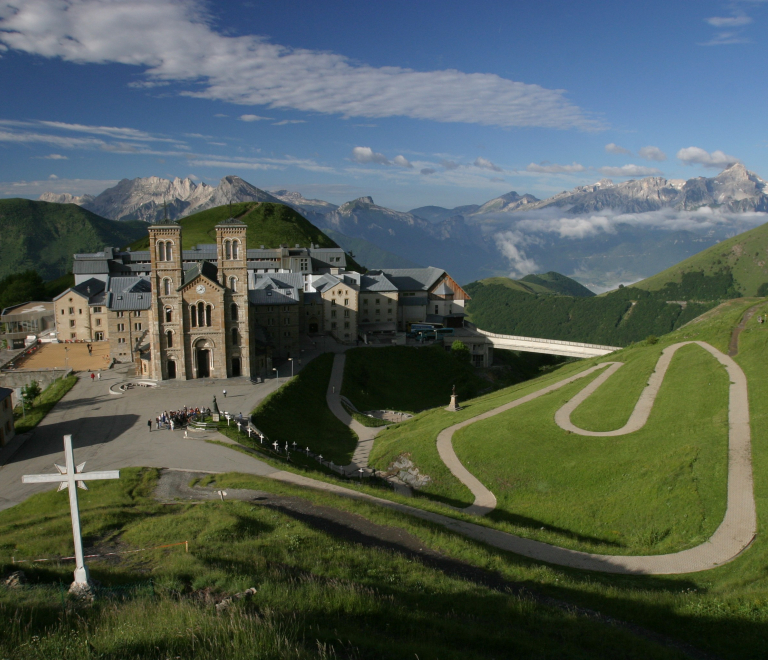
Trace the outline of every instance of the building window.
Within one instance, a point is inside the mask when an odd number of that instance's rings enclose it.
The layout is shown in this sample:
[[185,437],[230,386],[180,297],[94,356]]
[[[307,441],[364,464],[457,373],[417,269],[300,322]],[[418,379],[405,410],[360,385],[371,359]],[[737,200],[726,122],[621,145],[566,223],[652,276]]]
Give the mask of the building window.
[[237,292],[237,278],[235,277],[231,277],[230,276],[229,281],[230,288],[232,292]]
[[229,240],[225,240],[224,243],[224,258],[228,260],[231,259],[231,243]]
[[375,311],[376,315],[380,315],[381,310],[378,307]]
[[173,332],[169,330],[166,333],[167,348],[172,348],[173,346]]
[[163,294],[166,296],[170,295],[171,291],[171,281],[168,277],[163,280]]
[[336,312],[337,311],[333,310],[331,312],[331,318],[336,318]]
[[134,317],[141,317],[141,311],[135,311],[134,313]]
[[65,313],[65,311],[62,307],[61,309],[61,315],[64,315]]
[[118,323],[117,326],[117,331],[120,332],[124,332],[125,330],[125,324],[123,323]]
[[232,259],[238,259],[239,240],[234,240],[232,243]]
[[344,327],[345,329],[349,329],[350,325],[349,322],[345,322]]
[[368,305],[369,302],[367,298],[366,297],[363,301],[364,306],[365,305]]
[[211,326],[212,312],[212,307],[209,303],[209,305],[207,305],[205,310],[206,314],[206,326],[209,327]]
[[269,318],[268,321],[268,325],[272,326],[275,325],[275,319],[273,318]]
[[126,338],[122,337],[119,337],[117,341],[118,344],[125,344],[126,342]]
[[96,313],[101,313],[102,310],[101,307],[97,306],[93,308],[93,312]]
[[344,317],[349,317],[350,315],[349,310],[344,310]]
[[101,326],[101,318],[97,318],[95,322],[96,327],[97,326]]
[[83,312],[83,311],[84,310],[80,309],[78,311],[81,316]]
[[284,337],[286,338],[290,338],[292,335],[290,331],[285,331],[283,334]]
[[198,327],[202,327],[205,325],[205,306],[203,302],[199,302],[197,305]]
[[236,328],[232,328],[231,333],[232,340],[232,344],[235,346],[239,345],[239,336],[238,329]]
[[290,318],[284,318],[284,325],[290,325]]
[[165,311],[165,322],[172,322],[172,308],[166,306]]
[[76,323],[74,319],[71,319],[69,322],[69,326],[72,328],[74,328]]
[[334,306],[336,305],[336,300],[334,299],[331,300],[331,305]]
[[231,320],[236,321],[238,320],[239,316],[238,309],[238,305],[233,303],[231,306]]
[[120,311],[116,312],[116,317],[118,318],[122,318],[124,317],[124,313],[123,311]]
[[73,307],[69,307],[69,314],[72,315],[75,313]]
[[333,321],[331,325],[332,329],[336,329],[337,325],[337,324],[338,323],[334,322]]
[[137,331],[141,331],[142,329],[142,324],[140,323],[135,323],[134,325],[134,329]]
[[434,314],[435,312],[436,316],[439,312],[438,309],[439,311],[439,307],[436,303],[435,308]]
[[71,333],[70,336],[71,339],[76,339],[77,337],[76,333]]
[[103,341],[104,338],[103,333],[104,332],[96,332],[95,335],[95,341]]
[[166,260],[165,253],[165,243],[163,242],[159,242],[158,245],[158,261],[164,261]]
[[347,306],[349,305],[349,299],[344,299],[344,305]]
[[393,301],[391,300],[393,299],[389,298],[387,300],[389,305],[391,305]]

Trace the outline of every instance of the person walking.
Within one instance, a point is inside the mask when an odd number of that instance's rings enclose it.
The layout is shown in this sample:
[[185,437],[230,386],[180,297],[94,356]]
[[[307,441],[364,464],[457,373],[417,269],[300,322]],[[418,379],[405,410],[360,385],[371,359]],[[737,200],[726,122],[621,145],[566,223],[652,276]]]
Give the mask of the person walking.
[[150,420],[149,419],[147,423],[148,427],[148,431],[151,432],[152,430],[152,421]]
[[95,375],[92,371],[90,374],[90,377],[92,381],[93,382],[95,378]]
[[97,380],[100,380],[101,376],[101,372],[99,372],[101,371],[97,372]]
[[170,423],[170,430],[173,431],[174,431],[174,422],[173,418],[171,418]]
[[224,388],[223,393],[224,398],[226,398],[227,394],[226,388],[225,390]]

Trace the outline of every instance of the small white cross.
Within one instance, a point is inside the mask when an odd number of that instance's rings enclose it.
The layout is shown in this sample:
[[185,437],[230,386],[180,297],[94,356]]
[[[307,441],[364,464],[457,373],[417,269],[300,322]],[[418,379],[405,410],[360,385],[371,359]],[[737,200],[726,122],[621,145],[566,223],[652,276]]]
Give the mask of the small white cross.
[[89,572],[84,562],[77,492],[76,486],[84,490],[88,490],[85,480],[119,479],[119,470],[88,472],[82,472],[85,462],[75,466],[74,462],[71,435],[64,435],[65,466],[54,464],[60,474],[46,474],[26,475],[22,476],[22,483],[52,483],[59,482],[59,491],[69,488],[69,495],[75,551],[76,567],[74,574],[74,582],[78,584],[89,584]]

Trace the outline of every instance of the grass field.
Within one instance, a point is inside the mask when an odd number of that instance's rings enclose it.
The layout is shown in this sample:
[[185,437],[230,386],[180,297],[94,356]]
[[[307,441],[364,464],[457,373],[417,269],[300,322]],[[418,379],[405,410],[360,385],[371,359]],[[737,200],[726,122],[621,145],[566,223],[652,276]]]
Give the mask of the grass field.
[[34,400],[32,408],[23,413],[21,404],[14,411],[14,422],[16,433],[19,434],[27,432],[36,427],[61,398],[77,383],[78,379],[75,375],[70,376],[56,380],[50,385]]
[[452,385],[456,385],[457,392],[462,399],[471,398],[491,384],[476,375],[474,368],[468,363],[460,361],[444,349],[441,344],[422,348],[399,346],[376,348],[360,348],[347,351],[342,394],[350,399],[359,410],[378,410],[385,409],[409,412],[415,412],[449,403]]
[[255,426],[273,441],[277,441],[282,445],[295,442],[302,448],[307,447],[339,465],[348,465],[357,444],[357,436],[332,414],[326,403],[326,393],[333,363],[333,354],[325,353],[306,365],[299,374],[268,397],[253,411],[251,418]]
[[[431,565],[403,552],[372,547],[320,530],[274,507],[236,501],[160,505],[150,497],[157,475],[156,470],[123,469],[119,482],[96,482],[80,499],[86,551],[126,550],[190,540],[190,553],[178,548],[123,555],[120,560],[89,560],[92,576],[108,588],[153,580],[153,588],[99,598],[92,606],[63,605],[59,584],[71,580],[71,564],[23,565],[32,585],[18,591],[0,587],[0,655],[4,658],[120,659],[213,658],[434,658],[454,659],[501,657],[538,658],[681,658],[681,654],[595,619],[483,584],[468,571],[454,577],[450,561]],[[0,561],[7,572],[10,555],[29,557],[70,554],[72,541],[66,496],[52,492],[34,496],[21,505],[0,513]],[[298,489],[235,475],[212,482],[219,487],[264,486],[292,496]],[[252,598],[237,603],[231,611],[218,616],[212,604],[224,596],[252,587],[258,590]],[[345,506],[380,519],[376,522],[396,524],[399,517],[347,501]],[[425,536],[437,534],[422,523],[419,530]],[[473,545],[459,540],[468,553]],[[316,505],[334,500],[320,497]]]

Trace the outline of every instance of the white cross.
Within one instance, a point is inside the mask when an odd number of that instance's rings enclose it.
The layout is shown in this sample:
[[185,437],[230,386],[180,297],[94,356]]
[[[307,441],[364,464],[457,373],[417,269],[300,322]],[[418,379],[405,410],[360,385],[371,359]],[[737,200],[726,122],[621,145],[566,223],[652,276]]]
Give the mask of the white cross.
[[69,488],[70,503],[76,562],[76,568],[74,574],[74,582],[80,584],[89,584],[89,572],[84,563],[79,512],[76,486],[88,491],[85,480],[119,479],[119,470],[88,472],[82,472],[85,462],[75,466],[74,462],[71,435],[64,435],[65,466],[54,464],[60,474],[46,474],[26,475],[22,476],[22,483],[42,483],[59,482],[58,491]]

